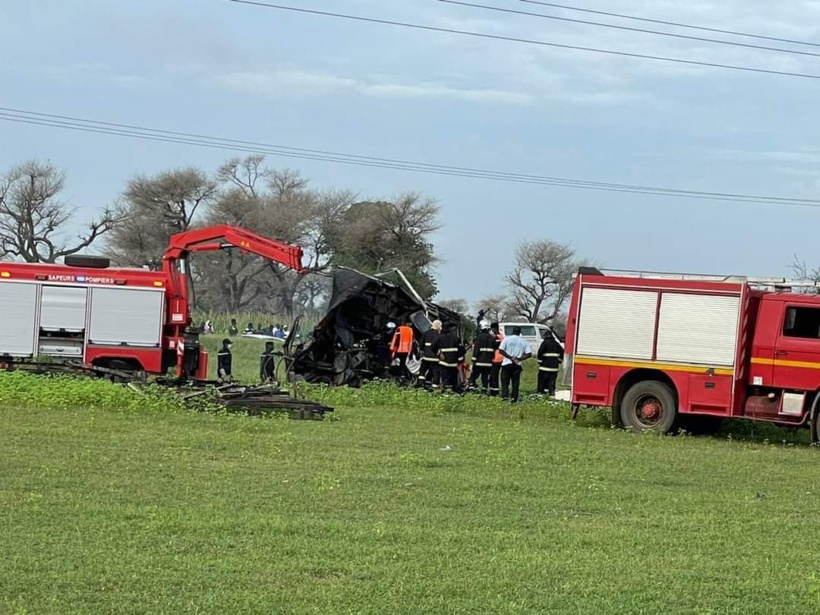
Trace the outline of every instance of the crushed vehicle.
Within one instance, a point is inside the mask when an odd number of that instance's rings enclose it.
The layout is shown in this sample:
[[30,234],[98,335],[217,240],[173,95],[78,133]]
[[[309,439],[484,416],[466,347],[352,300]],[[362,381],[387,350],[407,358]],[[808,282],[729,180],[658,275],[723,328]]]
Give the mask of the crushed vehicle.
[[[391,337],[387,327],[388,323],[411,324],[414,331],[414,351],[406,365],[412,376],[417,375],[420,367],[420,352],[416,343],[423,333],[430,329],[434,320],[441,320],[445,326],[461,328],[461,315],[442,306],[423,300],[399,270],[371,276],[349,268],[337,268],[333,274],[332,293],[327,312],[304,343],[295,346],[287,345],[285,350],[289,358],[289,374],[291,378],[316,383],[357,387],[367,380],[394,377],[389,348]],[[400,282],[396,283],[385,279],[389,275],[395,275]],[[295,322],[293,332],[299,326]]]

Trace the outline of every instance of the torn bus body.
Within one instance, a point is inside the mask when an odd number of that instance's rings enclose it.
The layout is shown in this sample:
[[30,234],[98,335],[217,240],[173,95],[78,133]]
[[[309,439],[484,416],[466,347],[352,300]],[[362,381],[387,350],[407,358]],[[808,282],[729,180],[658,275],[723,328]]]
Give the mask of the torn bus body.
[[379,378],[393,378],[397,375],[391,370],[389,322],[400,324],[411,323],[414,330],[414,354],[408,362],[408,368],[415,377],[420,367],[417,341],[423,333],[430,329],[432,321],[438,319],[448,326],[460,327],[461,318],[459,314],[443,307],[423,300],[399,271],[388,272],[396,275],[400,282],[396,283],[384,279],[385,274],[370,275],[346,268],[339,268],[334,271],[331,300],[326,314],[304,344],[290,350],[290,376],[309,382],[336,385],[360,386],[364,381]]

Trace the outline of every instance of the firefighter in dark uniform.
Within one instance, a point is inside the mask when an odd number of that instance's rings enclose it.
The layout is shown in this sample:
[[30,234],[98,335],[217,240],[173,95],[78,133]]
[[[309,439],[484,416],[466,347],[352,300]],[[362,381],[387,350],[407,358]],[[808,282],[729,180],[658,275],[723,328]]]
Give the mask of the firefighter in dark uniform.
[[224,381],[228,381],[232,380],[232,357],[230,348],[231,348],[232,343],[230,339],[225,338],[222,342],[222,347],[217,354],[217,372],[219,380]]
[[490,323],[483,319],[479,324],[479,332],[474,342],[472,352],[472,372],[470,378],[470,387],[474,388],[479,378],[481,379],[482,392],[489,393],[489,383],[492,364],[496,349],[495,342],[495,337],[490,330]]
[[439,370],[442,389],[450,389],[456,392],[460,392],[459,377],[459,365],[464,359],[460,341],[456,334],[452,331],[452,326],[448,325],[444,327],[444,331],[433,344],[433,349],[439,358]]
[[440,320],[433,321],[431,329],[424,333],[421,338],[422,363],[418,379],[418,386],[426,388],[439,388],[439,357],[433,347],[441,332],[442,324]]
[[265,349],[260,358],[260,379],[263,383],[276,381],[276,372],[274,348],[274,344],[271,340],[265,343]]
[[500,374],[503,358],[499,350],[500,345],[504,338],[503,334],[500,333],[500,328],[499,323],[495,322],[490,325],[492,335],[494,338],[494,345],[495,352],[492,361],[489,380],[489,391],[491,396],[498,396],[500,391]]
[[538,385],[537,389],[539,394],[546,394],[554,398],[558,373],[563,360],[564,352],[563,348],[551,331],[545,331],[542,342],[537,353],[537,358],[539,367],[538,378]]

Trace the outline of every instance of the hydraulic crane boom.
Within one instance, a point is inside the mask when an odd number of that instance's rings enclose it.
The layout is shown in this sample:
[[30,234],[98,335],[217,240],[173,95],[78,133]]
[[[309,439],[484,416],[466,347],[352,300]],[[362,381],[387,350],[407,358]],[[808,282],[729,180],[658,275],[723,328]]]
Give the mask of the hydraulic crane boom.
[[173,266],[175,262],[193,252],[203,252],[234,248],[263,257],[290,268],[299,273],[303,273],[304,269],[302,263],[303,251],[301,247],[274,240],[241,228],[227,225],[220,225],[183,232],[172,236],[163,257],[166,266]]
[[163,270],[169,281],[167,292],[168,307],[166,333],[172,347],[177,351],[177,376],[182,377],[195,376],[201,379],[207,370],[207,355],[200,346],[197,333],[191,330],[192,318],[193,288],[188,261],[190,253],[215,251],[234,248],[246,253],[254,254],[287,267],[299,274],[306,272],[302,262],[303,252],[302,248],[262,236],[246,229],[227,225],[219,225],[188,231],[171,236],[163,257]]

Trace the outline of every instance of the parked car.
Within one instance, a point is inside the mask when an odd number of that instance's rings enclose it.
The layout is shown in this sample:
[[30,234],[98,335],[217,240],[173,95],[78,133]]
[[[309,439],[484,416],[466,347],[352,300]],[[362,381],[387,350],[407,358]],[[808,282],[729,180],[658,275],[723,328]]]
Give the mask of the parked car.
[[521,337],[525,339],[532,346],[535,352],[542,341],[544,333],[550,330],[548,326],[543,324],[523,322],[504,322],[499,324],[501,333],[505,336],[511,336],[514,327],[521,327]]

